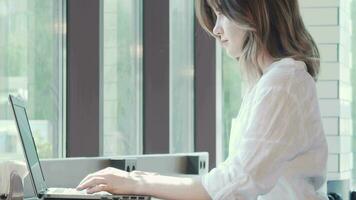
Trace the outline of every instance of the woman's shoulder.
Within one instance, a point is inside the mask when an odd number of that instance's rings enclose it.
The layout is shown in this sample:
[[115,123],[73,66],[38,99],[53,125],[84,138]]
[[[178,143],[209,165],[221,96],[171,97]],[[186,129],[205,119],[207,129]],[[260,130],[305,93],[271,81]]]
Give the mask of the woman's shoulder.
[[273,63],[263,71],[263,74],[261,78],[258,82],[258,88],[277,88],[284,89],[288,91],[296,87],[301,87],[305,88],[315,84],[314,80],[307,71],[306,64],[302,61],[295,60],[292,58],[285,58],[280,60]]

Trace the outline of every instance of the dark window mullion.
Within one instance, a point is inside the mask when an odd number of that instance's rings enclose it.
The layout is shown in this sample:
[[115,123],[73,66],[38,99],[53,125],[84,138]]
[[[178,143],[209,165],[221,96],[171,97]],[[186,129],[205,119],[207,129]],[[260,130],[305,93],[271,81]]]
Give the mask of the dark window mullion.
[[197,21],[195,21],[195,56],[194,54],[195,62],[195,151],[205,151],[209,152],[209,165],[210,169],[215,167],[216,163],[216,68],[215,39],[211,37],[202,29]]
[[99,156],[100,131],[99,126],[100,115],[99,110],[100,70],[100,39],[99,34],[100,30],[100,1],[94,0],[77,0],[73,1],[67,1],[67,68],[67,118],[66,157],[91,156]]
[[165,0],[143,0],[143,98],[144,102],[143,113],[143,135],[143,150],[144,154],[161,153],[169,153],[169,1]]

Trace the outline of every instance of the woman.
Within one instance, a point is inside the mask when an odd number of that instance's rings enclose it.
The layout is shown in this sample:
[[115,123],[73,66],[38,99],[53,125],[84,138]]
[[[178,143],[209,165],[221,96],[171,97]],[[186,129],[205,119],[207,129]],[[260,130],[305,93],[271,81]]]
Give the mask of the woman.
[[163,176],[144,172],[135,171],[130,173],[110,168],[98,172],[86,177],[78,187],[79,190],[88,188],[88,192],[95,192],[103,190],[113,193],[127,193],[151,195],[164,199],[224,199],[253,200],[257,199],[270,200],[304,200],[327,199],[324,193],[319,191],[325,181],[327,154],[327,144],[322,126],[315,84],[319,69],[319,54],[315,43],[303,24],[300,14],[297,0],[196,0],[196,11],[199,22],[206,31],[215,37],[232,57],[236,58],[240,63],[242,74],[247,83],[247,89],[234,128],[231,132],[229,154],[227,160],[204,176],[201,180]]

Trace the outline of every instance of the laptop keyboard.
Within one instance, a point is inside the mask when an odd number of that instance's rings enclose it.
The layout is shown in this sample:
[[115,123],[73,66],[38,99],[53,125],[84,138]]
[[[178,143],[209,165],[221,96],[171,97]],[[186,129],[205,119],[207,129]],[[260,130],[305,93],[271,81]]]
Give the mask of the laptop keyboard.
[[84,190],[79,191],[74,188],[50,188],[50,192],[52,193],[59,194],[68,194],[72,195],[70,194],[77,195],[107,195],[111,193],[105,192],[99,192],[91,194],[89,194]]
[[[86,190],[79,191],[74,188],[49,188],[49,193],[53,194],[57,194],[76,195],[110,195],[110,193],[104,191],[91,194],[87,194]],[[118,200],[145,200],[150,199],[149,197],[141,196],[123,195],[119,195],[122,197],[115,196],[111,198],[107,198],[109,199]]]

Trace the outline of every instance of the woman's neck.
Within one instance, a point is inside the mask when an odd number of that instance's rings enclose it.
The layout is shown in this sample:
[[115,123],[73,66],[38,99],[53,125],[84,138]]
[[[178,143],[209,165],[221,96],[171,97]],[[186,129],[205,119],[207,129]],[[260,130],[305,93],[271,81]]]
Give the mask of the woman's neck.
[[266,51],[265,51],[259,56],[258,60],[258,64],[260,67],[263,72],[267,67],[269,67],[274,61],[275,63],[275,58],[274,58]]

